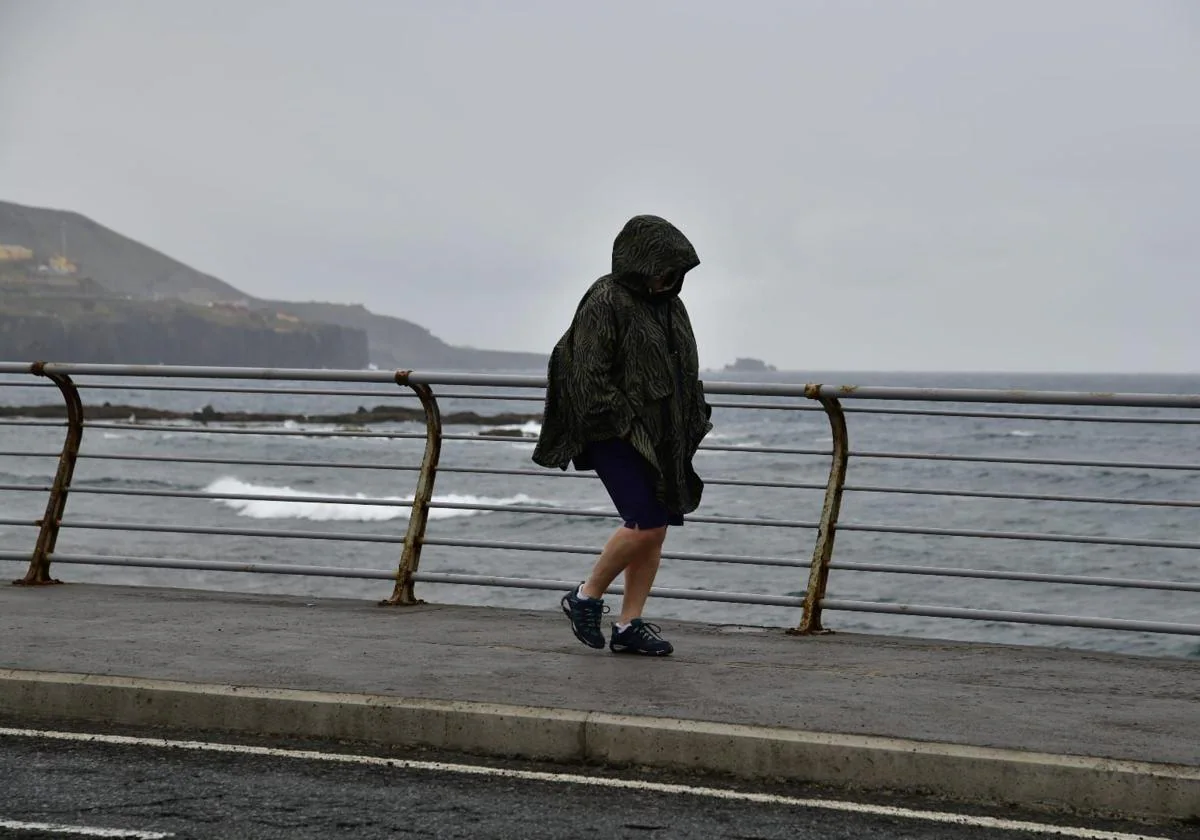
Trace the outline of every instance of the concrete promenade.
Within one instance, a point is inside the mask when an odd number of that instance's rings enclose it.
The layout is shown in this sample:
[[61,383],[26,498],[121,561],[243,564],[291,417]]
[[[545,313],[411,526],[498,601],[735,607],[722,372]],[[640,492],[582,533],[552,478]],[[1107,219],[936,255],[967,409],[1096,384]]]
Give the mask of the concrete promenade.
[[666,622],[663,629],[678,653],[661,661],[614,655],[579,645],[547,592],[547,612],[432,605],[395,609],[358,601],[68,584],[35,588],[0,586],[0,717],[29,726],[61,720],[358,740],[554,760],[639,765],[942,795],[955,799],[1169,819],[1200,819],[1200,661],[840,634],[802,639],[771,629]]

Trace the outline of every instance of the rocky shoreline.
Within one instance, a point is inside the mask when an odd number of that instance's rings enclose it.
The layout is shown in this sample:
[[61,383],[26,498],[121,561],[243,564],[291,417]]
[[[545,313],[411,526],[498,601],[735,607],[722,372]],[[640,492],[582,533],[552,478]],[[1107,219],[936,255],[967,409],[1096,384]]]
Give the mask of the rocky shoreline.
[[[230,412],[218,411],[209,406],[194,412],[178,411],[131,405],[104,403],[84,406],[85,420],[131,420],[135,422],[160,421],[189,421],[204,424],[267,424],[288,422],[345,426],[363,426],[383,423],[424,422],[425,416],[423,409],[390,406],[360,407],[353,413],[323,414],[266,413],[236,411]],[[541,414],[504,413],[489,415],[461,411],[444,413],[441,420],[444,425],[509,426],[541,421]],[[66,406],[53,404],[27,406],[0,406],[0,418],[66,419]],[[519,430],[492,429],[487,432],[523,436]]]

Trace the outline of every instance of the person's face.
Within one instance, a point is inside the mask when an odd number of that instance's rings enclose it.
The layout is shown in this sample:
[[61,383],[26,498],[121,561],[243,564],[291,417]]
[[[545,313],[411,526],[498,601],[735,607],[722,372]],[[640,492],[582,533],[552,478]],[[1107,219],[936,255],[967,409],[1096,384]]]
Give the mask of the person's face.
[[666,272],[653,280],[651,284],[652,291],[657,292],[662,292],[668,290],[676,285],[678,272],[674,270]]

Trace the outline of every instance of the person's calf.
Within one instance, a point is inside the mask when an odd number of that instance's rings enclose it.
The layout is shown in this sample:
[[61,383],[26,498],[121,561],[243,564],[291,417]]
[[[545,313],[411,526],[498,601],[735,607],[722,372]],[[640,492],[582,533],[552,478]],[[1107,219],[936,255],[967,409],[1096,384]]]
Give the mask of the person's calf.
[[613,534],[589,577],[582,586],[579,594],[589,598],[602,598],[613,581],[631,566],[645,562],[652,557],[656,560],[665,538],[666,526],[660,528],[646,529],[623,527]]

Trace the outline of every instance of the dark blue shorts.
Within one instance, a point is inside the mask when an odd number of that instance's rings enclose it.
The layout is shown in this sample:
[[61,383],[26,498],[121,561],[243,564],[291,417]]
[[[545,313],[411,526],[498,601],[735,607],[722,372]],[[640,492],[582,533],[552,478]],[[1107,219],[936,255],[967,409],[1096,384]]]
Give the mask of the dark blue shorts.
[[661,528],[670,525],[683,526],[683,517],[669,512],[657,498],[655,490],[656,479],[653,469],[628,441],[616,438],[588,445],[586,453],[587,461],[600,477],[626,527],[645,530]]

